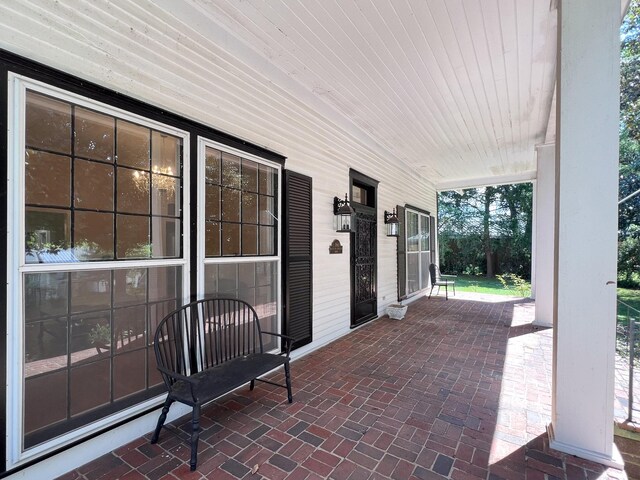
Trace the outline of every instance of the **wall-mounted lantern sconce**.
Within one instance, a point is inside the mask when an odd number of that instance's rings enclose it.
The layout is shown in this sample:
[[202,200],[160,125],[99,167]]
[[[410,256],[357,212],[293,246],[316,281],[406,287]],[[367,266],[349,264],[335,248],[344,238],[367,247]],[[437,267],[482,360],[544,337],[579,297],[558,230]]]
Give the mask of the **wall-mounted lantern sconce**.
[[396,212],[395,207],[391,213],[386,211],[384,213],[384,222],[386,225],[387,236],[392,237],[399,237],[399,221]]
[[338,197],[334,197],[333,209],[334,215],[334,226],[337,232],[352,232],[353,218],[355,212],[349,203],[347,194],[345,194],[345,199],[341,201]]

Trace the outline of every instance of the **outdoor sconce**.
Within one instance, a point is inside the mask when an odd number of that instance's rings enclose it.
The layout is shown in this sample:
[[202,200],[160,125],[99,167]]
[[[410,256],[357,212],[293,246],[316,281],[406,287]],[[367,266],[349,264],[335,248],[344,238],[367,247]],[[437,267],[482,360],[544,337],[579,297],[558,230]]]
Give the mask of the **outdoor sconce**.
[[392,237],[399,237],[399,221],[396,212],[395,207],[391,213],[386,211],[384,213],[384,222],[386,225],[386,231],[387,236]]
[[333,208],[334,216],[334,226],[337,232],[352,232],[353,218],[355,213],[354,209],[349,204],[348,197],[346,193],[344,201],[334,196]]

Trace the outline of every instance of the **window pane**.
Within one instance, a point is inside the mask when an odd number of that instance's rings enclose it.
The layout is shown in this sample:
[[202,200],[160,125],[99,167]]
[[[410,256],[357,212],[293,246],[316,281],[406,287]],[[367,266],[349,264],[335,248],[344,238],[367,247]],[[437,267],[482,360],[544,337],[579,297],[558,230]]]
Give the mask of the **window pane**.
[[257,255],[258,251],[258,227],[254,225],[242,225],[242,255]]
[[147,281],[147,269],[143,268],[135,268],[131,269],[119,269],[114,271],[114,306],[120,306],[146,303]]
[[273,168],[263,165],[259,165],[259,192],[262,194],[271,195],[271,196],[275,195],[275,188],[276,174],[277,170]]
[[418,251],[419,249],[418,217],[418,214],[411,212],[407,212],[407,229],[406,233],[407,237],[407,251]]
[[161,217],[152,217],[152,258],[166,258],[179,256],[180,252],[180,240],[181,236],[180,227],[180,220]]
[[242,193],[242,219],[243,223],[250,223],[254,224],[258,223],[258,195],[251,193]]
[[421,281],[420,288],[423,289],[428,287],[429,283],[429,270],[428,270],[430,263],[430,253],[420,253],[421,261]]
[[87,312],[75,315],[71,318],[70,329],[71,327],[70,344],[70,360],[71,366],[81,363],[92,362],[109,355],[111,346],[111,325],[110,310],[98,312]]
[[222,226],[222,255],[227,256],[240,255],[240,224],[231,224],[223,223]]
[[[68,274],[61,272],[56,272],[52,273],[33,273],[25,274],[24,279],[24,306],[25,320],[28,322],[34,321],[49,317],[64,315],[68,313],[68,300],[69,296],[68,287]],[[57,335],[63,340],[66,346],[66,334],[62,335]]]
[[149,184],[150,180],[149,173],[125,168],[117,168],[117,185],[118,199],[117,208],[118,212],[134,213],[145,214],[149,214]]
[[181,288],[182,279],[180,267],[160,267],[149,269],[149,301],[154,302],[162,300],[170,300],[182,297]]
[[71,217],[70,210],[42,209],[27,207],[26,212],[26,263],[50,263],[71,262],[78,261],[71,253],[69,249],[71,238],[70,233]]
[[275,228],[273,227],[259,226],[260,255],[275,255]]
[[407,293],[409,294],[417,291],[420,289],[419,280],[420,282],[419,273],[419,253],[413,253],[411,254],[407,254],[406,258],[407,260]]
[[[67,415],[67,371],[65,369],[47,374],[30,377],[25,380],[24,423],[25,433],[28,434],[66,419]],[[46,408],[43,408],[43,399],[46,399]]]
[[71,163],[69,157],[31,150],[27,150],[25,158],[25,199],[27,204],[68,207],[71,205]]
[[178,138],[159,131],[153,131],[152,136],[152,171],[158,173],[170,175],[180,175],[180,165],[182,141]]
[[218,150],[207,146],[205,156],[205,181],[218,185],[220,185],[221,157],[222,153]]
[[242,188],[244,191],[257,192],[258,190],[258,164],[254,162],[248,160],[242,159]]
[[219,223],[215,222],[206,222],[205,227],[205,255],[208,257],[217,256],[221,256],[221,247],[220,243],[221,227]]
[[74,205],[78,208],[114,211],[114,170],[113,166],[84,160],[76,160],[74,164]]
[[180,183],[177,178],[163,175],[152,174],[152,185],[153,189],[152,200],[152,211],[154,215],[159,215],[178,216],[180,212],[180,205],[178,204]]
[[146,314],[147,310],[145,304],[131,307],[118,309],[114,311],[114,354],[129,350],[138,349],[147,345],[146,336],[146,327],[147,323]]
[[260,224],[265,225],[273,225],[275,220],[276,214],[274,207],[275,203],[273,197],[263,196],[265,195],[260,195],[259,200],[260,219]]
[[114,150],[114,118],[100,113],[78,107],[75,107],[75,154],[86,158],[110,162],[113,162]]
[[139,169],[149,170],[150,166],[150,132],[149,128],[141,126],[121,120],[117,120],[117,164],[124,165]]
[[222,151],[222,185],[238,189],[241,188],[240,161],[240,157]]
[[80,211],[76,211],[75,216],[75,243],[74,252],[75,256],[79,261],[102,260],[110,260],[114,258],[113,245],[113,214],[107,213],[100,213]]
[[110,378],[111,374],[110,361],[106,359],[86,365],[80,366],[71,370],[70,380],[71,384],[71,397],[70,401],[71,415],[76,415],[108,403],[110,399]]
[[220,220],[220,188],[221,187],[207,184],[205,186],[205,218],[208,220]]
[[149,240],[149,217],[145,217],[132,215],[117,215],[116,225],[117,233],[117,258],[151,258],[151,246]]
[[240,222],[240,191],[226,188],[222,188],[222,221]]
[[146,351],[145,349],[127,353],[114,357],[113,371],[114,393],[114,399],[122,398],[145,389],[146,363]]
[[25,138],[27,147],[40,148],[55,152],[66,154],[71,154],[71,105],[33,92],[28,90],[26,100],[26,113]]
[[74,272],[70,273],[71,289],[71,297],[70,308],[72,313],[109,309],[111,302],[111,271],[90,271]]
[[61,368],[65,368],[67,364],[67,317],[59,317],[50,320],[32,321],[25,325],[25,337],[24,341],[25,355],[25,377],[29,377],[57,370]]
[[430,249],[429,240],[429,216],[420,215],[420,235],[421,243],[420,247],[421,251],[427,251]]

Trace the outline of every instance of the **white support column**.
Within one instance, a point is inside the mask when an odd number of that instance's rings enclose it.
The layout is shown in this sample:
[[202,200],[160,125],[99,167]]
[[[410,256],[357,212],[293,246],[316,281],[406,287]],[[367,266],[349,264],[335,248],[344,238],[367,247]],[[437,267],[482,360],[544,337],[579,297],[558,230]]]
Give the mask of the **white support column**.
[[552,448],[612,466],[622,466],[622,460],[613,443],[613,420],[617,238],[619,55],[620,0],[560,0],[557,112],[557,141],[558,169],[556,192],[556,290],[551,441]]
[[553,327],[555,284],[555,277],[554,273],[555,263],[555,220],[556,170],[556,148],[555,144],[537,146],[537,176],[534,199],[535,205],[535,242],[534,270],[536,282],[535,299],[535,314],[534,325],[544,327]]

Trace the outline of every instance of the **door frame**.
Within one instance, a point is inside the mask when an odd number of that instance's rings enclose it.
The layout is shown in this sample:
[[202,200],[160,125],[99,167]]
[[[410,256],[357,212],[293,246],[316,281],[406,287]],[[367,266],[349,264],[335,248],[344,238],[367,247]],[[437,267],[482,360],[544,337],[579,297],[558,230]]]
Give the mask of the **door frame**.
[[[366,212],[374,215],[376,220],[375,224],[377,227],[377,195],[378,181],[351,168],[349,174],[349,197],[351,200],[351,205],[355,211]],[[373,275],[372,283],[374,294],[373,312],[361,318],[356,318],[355,291],[355,257],[356,247],[355,242],[356,234],[353,230],[350,234],[351,253],[350,251],[350,304],[351,308],[350,321],[350,328],[355,328],[373,319],[377,318],[377,267],[378,263],[377,254],[377,230],[374,239],[375,248]],[[354,219],[353,229],[357,228],[356,220]]]

